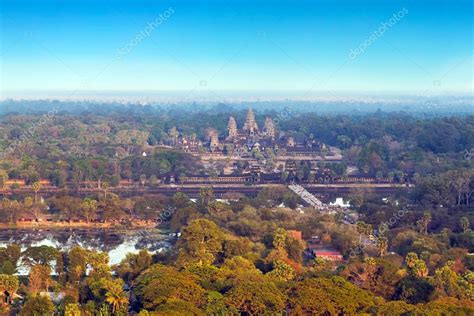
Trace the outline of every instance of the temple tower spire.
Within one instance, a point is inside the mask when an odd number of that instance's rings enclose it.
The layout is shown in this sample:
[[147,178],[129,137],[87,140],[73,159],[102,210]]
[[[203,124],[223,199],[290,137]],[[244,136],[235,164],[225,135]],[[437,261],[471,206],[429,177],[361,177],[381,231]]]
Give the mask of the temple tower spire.
[[266,136],[272,138],[274,138],[276,134],[275,127],[273,121],[270,117],[267,117],[265,120],[264,127],[264,131]]
[[231,139],[237,136],[238,135],[237,124],[235,118],[231,116],[229,119],[228,124],[228,139]]
[[255,119],[255,116],[251,108],[248,109],[246,120],[244,124],[243,129],[244,131],[248,131],[250,133],[254,133],[258,132],[258,127],[257,123]]

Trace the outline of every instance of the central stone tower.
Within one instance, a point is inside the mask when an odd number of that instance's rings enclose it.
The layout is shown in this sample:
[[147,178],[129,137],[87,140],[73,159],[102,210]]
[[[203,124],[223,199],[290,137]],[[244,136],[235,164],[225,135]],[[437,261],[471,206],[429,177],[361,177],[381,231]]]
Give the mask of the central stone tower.
[[250,108],[247,113],[247,115],[246,120],[243,127],[243,130],[252,134],[253,133],[257,133],[258,131],[258,125],[255,119],[255,116],[251,108]]

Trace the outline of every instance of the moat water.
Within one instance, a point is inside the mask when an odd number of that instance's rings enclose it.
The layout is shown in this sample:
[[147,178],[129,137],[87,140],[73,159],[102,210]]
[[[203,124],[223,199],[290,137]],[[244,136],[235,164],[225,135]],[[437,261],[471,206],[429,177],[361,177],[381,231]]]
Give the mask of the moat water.
[[75,246],[79,246],[89,249],[106,252],[110,255],[110,265],[119,263],[129,253],[136,253],[141,249],[146,249],[153,253],[163,251],[171,247],[172,239],[167,232],[156,229],[130,230],[96,229],[83,229],[75,228],[73,229],[4,229],[0,230],[0,247],[4,247],[9,244],[18,244],[23,250],[29,247],[45,245],[54,247],[61,250],[66,251]]

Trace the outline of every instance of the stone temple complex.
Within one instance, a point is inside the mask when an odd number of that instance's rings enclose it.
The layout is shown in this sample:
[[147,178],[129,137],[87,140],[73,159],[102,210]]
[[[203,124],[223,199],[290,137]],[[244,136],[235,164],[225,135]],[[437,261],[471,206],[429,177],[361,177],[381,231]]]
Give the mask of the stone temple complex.
[[220,129],[208,127],[200,137],[193,133],[189,135],[185,135],[179,131],[179,127],[174,126],[168,131],[167,136],[159,146],[164,146],[178,149],[200,158],[205,170],[203,174],[187,175],[181,175],[175,172],[171,172],[164,176],[163,183],[206,183],[212,180],[221,183],[279,183],[283,180],[289,183],[294,180],[303,177],[304,181],[326,183],[333,180],[331,171],[322,165],[318,166],[319,162],[326,161],[332,162],[340,160],[341,156],[311,135],[307,136],[295,131],[285,131],[280,127],[285,126],[283,119],[255,115],[252,109],[248,109],[245,119],[240,121],[234,116],[230,116],[227,121],[226,128],[222,128],[222,121]]
[[220,156],[241,157],[255,157],[257,153],[271,150],[276,156],[310,156],[318,155],[327,150],[326,146],[313,138],[298,139],[291,135],[283,131],[279,131],[277,125],[271,117],[266,117],[262,123],[263,128],[259,128],[259,124],[252,109],[249,109],[244,122],[242,122],[239,129],[239,124],[233,116],[229,117],[226,131],[220,133],[215,129],[208,130],[204,139],[198,139],[195,135],[191,137],[181,136],[175,126],[170,130],[171,140],[170,145],[192,154],[208,154]]

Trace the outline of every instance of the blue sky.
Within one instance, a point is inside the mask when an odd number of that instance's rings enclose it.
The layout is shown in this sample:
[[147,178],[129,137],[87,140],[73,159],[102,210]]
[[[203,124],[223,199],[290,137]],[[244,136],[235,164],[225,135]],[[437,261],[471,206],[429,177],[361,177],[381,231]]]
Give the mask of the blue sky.
[[[71,91],[86,90],[141,91],[145,90],[220,91],[224,90],[247,91],[251,90],[328,92],[334,94],[346,92],[419,92],[435,88],[447,94],[472,91],[473,63],[473,12],[471,0],[430,1],[417,0],[405,1],[388,0],[366,1],[160,1],[101,1],[44,0],[40,1],[2,0],[0,19],[1,93],[3,97],[24,91]],[[373,36],[375,31],[401,11],[405,12],[380,36]],[[148,36],[143,36],[148,23],[159,21],[153,29],[148,28]],[[368,44],[355,55],[350,52],[364,44]]]

